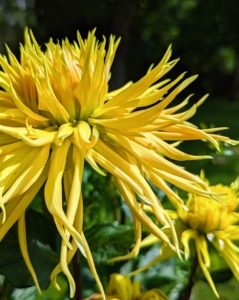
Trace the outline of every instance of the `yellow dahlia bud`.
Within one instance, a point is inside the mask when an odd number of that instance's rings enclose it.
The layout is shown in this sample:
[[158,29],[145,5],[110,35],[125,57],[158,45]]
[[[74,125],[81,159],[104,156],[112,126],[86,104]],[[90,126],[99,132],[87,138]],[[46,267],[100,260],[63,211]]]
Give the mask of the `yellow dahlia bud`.
[[115,298],[122,300],[129,300],[133,299],[133,285],[129,277],[121,275],[122,274],[112,274],[110,277],[110,281],[106,289],[106,295],[107,299],[112,299],[112,295],[114,299]]
[[168,298],[161,290],[157,289],[152,289],[152,290],[145,292],[140,299],[141,300],[167,300]]
[[149,291],[142,293],[140,289],[140,282],[136,281],[132,282],[128,276],[126,276],[119,274],[112,274],[110,277],[110,281],[106,289],[106,299],[109,300],[115,299],[124,300],[168,300],[168,298],[161,290],[157,289],[153,289]]

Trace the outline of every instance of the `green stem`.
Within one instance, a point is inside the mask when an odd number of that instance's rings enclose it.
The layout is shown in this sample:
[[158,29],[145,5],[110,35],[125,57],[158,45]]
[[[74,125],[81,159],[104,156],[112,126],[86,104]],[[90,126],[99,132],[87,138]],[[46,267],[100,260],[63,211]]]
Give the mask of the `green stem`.
[[2,290],[0,294],[0,300],[7,300],[6,293],[7,295],[8,283],[5,279],[2,287]]
[[195,282],[195,277],[198,265],[198,259],[196,254],[195,257],[191,266],[191,271],[189,280],[188,284],[183,292],[183,293],[179,299],[180,300],[189,300],[190,298],[191,293],[193,286]]

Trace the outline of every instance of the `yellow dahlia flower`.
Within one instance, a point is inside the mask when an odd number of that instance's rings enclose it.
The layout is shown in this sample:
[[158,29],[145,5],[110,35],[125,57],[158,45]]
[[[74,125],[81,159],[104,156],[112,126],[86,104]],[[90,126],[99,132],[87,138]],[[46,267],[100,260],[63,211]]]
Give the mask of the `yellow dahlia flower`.
[[110,280],[108,285],[106,289],[106,299],[109,300],[117,299],[118,300],[148,300],[152,299],[157,300],[168,300],[168,297],[159,289],[154,289],[147,291],[143,293],[140,289],[140,283],[141,282],[137,281],[132,282],[129,277],[118,274],[113,274],[110,276]]
[[[189,97],[179,105],[170,108],[166,107],[196,76],[183,80],[184,73],[170,83],[166,80],[158,82],[163,76],[173,68],[177,60],[169,61],[171,49],[170,46],[159,64],[149,69],[146,75],[136,83],[130,82],[118,90],[108,92],[108,82],[110,78],[110,70],[119,41],[111,36],[107,51],[105,37],[101,43],[97,41],[93,30],[85,41],[77,34],[78,43],[70,44],[67,39],[60,44],[50,40],[46,47],[46,51],[41,50],[31,31],[25,30],[25,45],[20,46],[20,63],[8,48],[8,59],[0,55],[0,63],[3,71],[0,72],[0,149],[1,170],[0,204],[1,212],[0,239],[1,241],[11,226],[18,220],[20,246],[27,265],[37,285],[37,279],[29,258],[26,242],[25,210],[45,182],[45,203],[54,220],[62,239],[60,262],[53,272],[51,279],[57,287],[56,276],[61,270],[69,280],[71,298],[74,294],[75,284],[68,266],[77,248],[86,258],[102,293],[103,289],[97,274],[87,242],[82,231],[83,213],[83,202],[81,188],[85,160],[100,174],[105,175],[105,170],[113,175],[117,186],[133,214],[136,234],[136,245],[126,259],[138,253],[141,239],[141,224],[173,249],[175,249],[168,238],[143,211],[143,205],[145,201],[150,204],[159,222],[172,229],[176,251],[178,248],[177,239],[171,220],[146,181],[145,176],[163,190],[181,202],[180,198],[169,188],[165,180],[187,191],[205,195],[211,195],[207,185],[199,178],[168,161],[164,156],[177,160],[190,160],[207,158],[207,156],[197,157],[183,153],[165,141],[176,141],[201,139],[209,141],[218,147],[217,140],[231,142],[228,138],[213,134],[213,130],[200,130],[187,122],[206,97],[202,98],[199,102],[187,111],[178,113],[188,102]],[[66,199],[66,211],[63,210],[63,199]],[[141,204],[136,201],[136,194],[141,198]]]
[[[224,259],[239,282],[239,248],[233,242],[239,239],[239,217],[238,210],[239,202],[238,179],[230,185],[230,187],[219,184],[214,186],[210,186],[211,191],[222,195],[218,201],[194,194],[190,194],[185,207],[178,205],[174,199],[171,199],[175,204],[177,211],[167,211],[175,223],[175,229],[179,238],[186,259],[190,257],[191,252],[189,243],[192,238],[195,242],[196,254],[201,268],[216,296],[219,297],[209,271],[210,263],[210,257],[207,245],[212,244],[215,248],[220,256]],[[170,258],[176,254],[166,247],[162,249],[160,255],[143,267],[130,274],[132,275],[143,271],[155,264]],[[149,246],[155,243],[159,242],[158,238],[151,234],[141,242],[141,247]],[[167,229],[163,230],[170,239],[170,233]],[[149,207],[147,210],[151,210]]]

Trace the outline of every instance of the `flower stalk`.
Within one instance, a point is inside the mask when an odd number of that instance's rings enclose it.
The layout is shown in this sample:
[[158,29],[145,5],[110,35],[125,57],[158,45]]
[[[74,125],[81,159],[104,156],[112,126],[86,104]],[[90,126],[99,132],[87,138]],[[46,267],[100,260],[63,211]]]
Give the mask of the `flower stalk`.
[[75,255],[74,255],[72,260],[73,276],[74,280],[76,284],[76,288],[74,298],[76,300],[83,300],[83,289],[81,273],[80,258],[80,252],[78,251],[76,251]]

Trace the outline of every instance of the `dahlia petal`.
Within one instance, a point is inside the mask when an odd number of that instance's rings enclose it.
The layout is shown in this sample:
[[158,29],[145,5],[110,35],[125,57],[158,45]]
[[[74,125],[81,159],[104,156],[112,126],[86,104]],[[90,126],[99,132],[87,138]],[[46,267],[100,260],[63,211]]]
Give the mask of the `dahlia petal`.
[[155,236],[153,234],[149,234],[148,236],[141,241],[140,248],[142,248],[147,247],[159,242],[159,239]]
[[0,93],[0,105],[3,106],[11,108],[16,108],[16,106],[12,99],[11,95],[10,95],[6,92],[1,90]]
[[35,149],[32,149],[25,145],[23,146],[25,147],[19,147],[15,152],[6,154],[0,157],[0,162],[3,168],[0,173],[1,175],[1,189],[6,190],[10,187],[6,185],[10,179],[10,185],[14,183],[17,178],[20,174],[22,170],[26,169],[31,163],[31,161],[35,158],[35,154],[39,152]]
[[130,188],[123,181],[118,178],[115,177],[114,179],[119,190],[120,191],[123,198],[124,199],[131,210],[133,214],[141,223],[143,225],[152,233],[164,242],[175,250],[173,246],[171,244],[169,239],[168,238],[155,224],[144,212],[142,209],[140,209],[135,197],[135,196]]
[[222,245],[222,240],[216,239],[218,240],[213,241],[213,244],[214,246],[217,250],[220,256],[221,255],[222,256],[230,268],[237,280],[239,280],[239,266],[238,251],[238,247],[237,247],[229,240],[223,240],[223,248]]
[[0,86],[6,91],[8,91],[10,88],[10,81],[8,75],[1,71],[0,72]]
[[84,122],[85,121],[80,121],[77,127],[77,128],[79,131],[79,135],[80,135],[82,140],[87,143],[89,143],[89,141],[91,134],[91,129],[88,123]]
[[[131,165],[130,165],[118,155],[109,148],[103,142],[99,140],[95,147],[89,151],[94,160],[101,165],[101,166],[112,174],[119,177],[120,178],[126,182],[135,190],[138,195],[142,195],[144,194],[141,188],[134,179],[136,177],[142,175],[138,174],[138,170]],[[136,171],[137,173],[135,174]]]
[[130,128],[136,128],[145,126],[149,123],[153,122],[158,116],[159,112],[153,107],[143,111],[134,112],[133,114],[129,114],[125,116],[116,118],[108,119],[95,119],[89,118],[88,121],[91,124],[99,124],[103,126],[120,130],[127,130],[128,126]]
[[71,225],[63,210],[62,201],[62,187],[61,189],[63,172],[65,167],[66,157],[70,146],[70,142],[66,139],[62,145],[63,146],[56,146],[51,155],[50,169],[49,172],[48,179],[46,183],[45,190],[45,198],[48,209],[54,217],[56,224],[61,235],[65,242],[65,243],[69,245],[67,238],[64,232],[63,225],[67,231],[69,231],[72,236],[75,240],[83,255],[85,256],[84,242],[81,237],[72,224]]
[[50,132],[43,135],[36,139],[31,139],[21,133],[18,134],[19,138],[26,144],[33,147],[41,147],[46,145],[55,142],[57,134],[57,132]]
[[195,185],[195,181],[182,178],[178,176],[172,175],[170,172],[164,171],[159,170],[155,168],[153,168],[152,171],[159,176],[165,180],[171,183],[184,190],[186,190],[192,193],[199,194],[201,194],[205,196],[211,196],[215,195],[214,193],[209,191],[210,190],[203,190],[196,186]]
[[20,79],[15,69],[8,63],[7,58],[1,55],[0,56],[0,63],[2,67],[6,74],[7,73],[9,77],[9,78],[16,79]]
[[69,284],[70,294],[70,298],[73,298],[75,293],[75,282],[73,276],[72,276],[70,271],[68,267],[67,258],[67,251],[68,247],[66,244],[64,238],[62,241],[61,247],[60,260],[61,270],[65,275],[67,279]]
[[32,119],[38,121],[39,121],[42,126],[48,126],[49,122],[48,119],[35,113],[25,105],[24,104],[22,100],[19,95],[18,96],[12,84],[10,84],[10,92],[13,100],[15,104],[18,108],[20,110]]
[[71,135],[74,131],[73,127],[71,123],[69,123],[61,125],[56,135],[55,143],[57,146],[61,146],[65,139]]
[[154,134],[150,133],[142,133],[142,135],[146,137],[146,140],[150,141],[155,147],[159,152],[168,157],[179,161],[190,160],[209,159],[213,158],[212,156],[204,155],[200,155],[196,156],[187,154],[179,150],[167,143],[162,140],[155,137]]
[[27,166],[26,170],[22,171],[21,175],[18,176],[16,180],[6,192],[3,197],[3,199],[4,203],[8,202],[10,199],[15,197],[27,191],[39,177],[47,162],[49,154],[50,146],[51,145],[46,145],[36,153],[35,159],[31,162],[31,164]]
[[[99,167],[91,154],[88,153],[85,157],[86,160],[93,169],[97,172],[103,176],[104,176],[108,175],[101,169]],[[102,158],[101,158],[100,161],[104,159]]]
[[210,273],[207,268],[204,261],[203,260],[203,253],[204,253],[208,251],[205,247],[206,244],[204,243],[202,243],[202,238],[199,239],[198,236],[195,240],[197,253],[198,260],[203,273],[212,289],[217,298],[220,298],[210,274]]
[[[192,138],[188,138],[192,140],[204,139],[209,141],[214,145],[217,150],[219,150],[218,144],[216,140],[210,135],[203,131],[196,128],[189,127],[182,124],[179,124],[177,125],[165,128],[164,129],[165,131],[170,132],[179,132],[184,136],[185,134],[185,138],[182,139],[188,139],[187,136],[189,137],[190,136]],[[158,137],[160,135],[159,133]]]
[[134,298],[132,298],[133,294],[133,286],[129,277],[128,276],[124,276],[120,274],[112,274],[110,277],[110,281],[106,289],[106,293],[107,295],[111,295],[114,297],[109,297],[111,300],[111,298],[116,299],[120,299],[129,300]]
[[[77,212],[74,224],[75,227],[78,232],[82,232],[82,228],[83,210],[83,200],[81,195],[80,200],[78,207],[78,212]],[[71,244],[71,248],[67,250],[67,255],[64,259],[66,260],[67,264],[69,264],[75,254],[78,249],[78,247],[74,239],[73,239]],[[56,278],[59,273],[62,272],[62,266],[60,262],[54,269],[51,274],[51,280],[54,286],[59,290],[61,289],[57,283]]]
[[184,100],[179,104],[169,108],[165,108],[163,111],[164,114],[170,115],[181,109],[188,104],[188,103],[190,99],[194,94],[189,95],[185,100]]
[[39,190],[45,181],[47,177],[49,168],[49,164],[47,164],[36,182],[29,188],[27,192],[15,198],[6,204],[6,211],[7,217],[5,222],[1,225],[0,226],[0,241],[2,240],[8,231],[19,218],[26,209],[36,195]]
[[16,108],[11,108],[3,106],[0,106],[0,118],[1,124],[8,126],[13,126],[14,123],[18,125],[14,125],[17,126],[24,126],[26,121],[26,115]]
[[39,293],[41,294],[41,291],[36,274],[32,265],[29,255],[27,247],[26,229],[25,218],[25,213],[22,213],[18,220],[18,233],[19,243],[22,255],[29,271],[30,272],[35,284],[37,288]]
[[91,252],[86,239],[85,238],[83,231],[81,233],[82,240],[84,241],[86,256],[89,266],[90,269],[95,279],[101,294],[102,294],[103,300],[106,300],[104,290],[101,282],[98,276],[94,263]]
[[[157,105],[157,108],[161,113],[165,107],[173,101],[176,96],[177,95],[191,83],[197,78],[197,75],[193,76],[192,76],[186,79],[177,87],[161,102]],[[176,79],[176,80],[179,79],[179,80],[183,77],[185,73],[183,73],[183,74]]]
[[[176,175],[172,175],[172,179],[176,176],[180,178],[178,182],[181,183],[185,178],[185,182],[190,181],[196,183],[200,186],[207,191],[208,189],[206,184],[200,178],[193,175],[187,172],[181,168],[166,160],[159,155],[153,151],[149,151],[149,150],[144,148],[138,144],[134,142],[134,138],[132,136],[128,140],[125,136],[118,134],[114,136],[109,136],[113,139],[121,144],[128,151],[140,161],[149,169],[159,172],[162,174],[161,172],[166,175],[170,183],[170,175],[168,177],[167,174],[174,174]],[[173,182],[177,187],[176,181]],[[202,190],[202,194],[206,192]],[[199,191],[199,187],[198,189],[197,191]]]
[[46,83],[46,82],[40,79],[36,81],[36,84],[38,92],[39,102],[38,109],[41,110],[50,112],[50,113],[59,124],[63,124],[68,122],[69,116],[69,115],[62,105],[60,103],[56,97],[50,86],[49,82]]
[[[140,96],[150,85],[156,81],[165,74],[172,68],[173,68],[174,64],[166,66],[166,64],[165,64],[169,58],[169,55],[168,55],[171,50],[167,50],[165,56],[159,64],[152,70],[141,79],[124,90],[118,94],[105,104],[104,103],[104,108],[108,108],[110,106],[115,106],[121,103],[127,102]],[[165,65],[165,67],[162,66]]]
[[198,238],[198,232],[196,230],[190,229],[188,229],[184,231],[181,236],[181,241],[183,245],[185,254],[185,259],[187,260],[189,258],[190,254],[190,250],[189,243],[190,239],[192,239],[192,238],[196,240],[197,236]]

